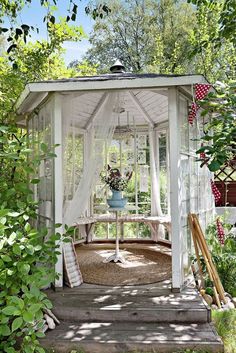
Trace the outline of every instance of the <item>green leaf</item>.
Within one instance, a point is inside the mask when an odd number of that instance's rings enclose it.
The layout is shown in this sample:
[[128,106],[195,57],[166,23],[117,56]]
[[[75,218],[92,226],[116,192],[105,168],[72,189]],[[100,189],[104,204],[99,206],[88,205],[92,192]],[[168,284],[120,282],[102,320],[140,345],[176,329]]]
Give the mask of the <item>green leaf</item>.
[[48,149],[47,145],[45,143],[41,143],[40,147],[43,152],[46,153]]
[[11,298],[11,302],[16,304],[21,310],[24,308],[24,300],[16,296],[14,296]]
[[5,262],[10,262],[13,260],[7,255],[1,255],[2,260]]
[[3,313],[8,316],[13,315],[18,315],[19,313],[19,311],[16,307],[12,306],[6,306],[6,307],[2,309],[2,313]]
[[47,299],[43,300],[43,302],[48,309],[52,309],[53,306],[51,302]]
[[42,307],[42,304],[32,304],[29,308],[28,310],[33,314],[34,314],[39,311]]
[[16,237],[17,236],[15,232],[11,233],[11,234],[8,239],[8,243],[9,245],[13,245],[14,241],[15,241]]
[[23,321],[22,317],[19,317],[15,319],[12,324],[12,329],[13,333],[15,331],[22,326],[23,322]]
[[8,209],[0,209],[0,217],[4,217],[4,216],[8,215],[8,214],[10,210]]
[[29,182],[32,184],[37,184],[41,181],[40,180],[35,178],[36,179],[33,179]]
[[30,265],[25,263],[20,263],[16,266],[19,268],[19,271],[25,274],[28,274],[30,270]]
[[18,244],[14,244],[12,249],[14,254],[19,255],[21,254],[21,249],[19,245]]
[[26,222],[29,218],[29,216],[25,214],[24,213],[23,218]]
[[34,318],[34,315],[29,311],[25,311],[23,314],[23,318],[25,322],[33,322]]
[[221,164],[220,163],[216,161],[212,161],[208,166],[209,170],[212,172],[214,172],[220,169],[221,168]]
[[6,325],[0,325],[0,335],[5,336],[10,336],[11,332],[10,327],[9,329],[8,325],[4,324]]
[[5,217],[0,217],[0,224],[5,225],[7,220],[7,218]]
[[0,250],[3,248],[6,242],[6,239],[2,239],[0,242]]
[[26,232],[29,232],[31,229],[31,227],[29,223],[26,223],[24,228]]
[[7,275],[12,276],[14,273],[14,271],[10,269],[7,270]]
[[9,348],[5,348],[5,352],[8,353],[17,353],[17,351],[12,347],[7,347]]
[[14,217],[18,217],[22,214],[21,213],[17,212],[11,212],[10,211],[9,216]]
[[36,336],[39,338],[41,338],[45,337],[45,334],[42,332],[36,332]]

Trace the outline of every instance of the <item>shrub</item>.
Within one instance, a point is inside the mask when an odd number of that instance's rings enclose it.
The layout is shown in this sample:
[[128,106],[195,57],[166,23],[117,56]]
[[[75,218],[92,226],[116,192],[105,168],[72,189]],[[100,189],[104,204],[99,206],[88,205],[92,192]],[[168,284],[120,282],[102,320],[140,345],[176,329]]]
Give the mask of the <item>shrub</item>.
[[36,230],[32,225],[32,219],[36,218],[37,204],[33,201],[30,185],[38,183],[38,179],[29,178],[28,173],[33,173],[38,166],[41,158],[52,158],[53,154],[43,146],[43,150],[39,152],[39,156],[31,163],[27,159],[28,154],[32,152],[27,146],[26,137],[13,127],[0,126],[0,163],[1,167],[0,182],[0,306],[0,351],[8,353],[31,353],[35,352],[43,353],[44,349],[39,345],[38,338],[43,336],[42,330],[43,324],[43,309],[53,307],[42,289],[54,281],[57,276],[54,269],[58,253],[56,244],[61,237],[59,233],[51,234],[45,229]]

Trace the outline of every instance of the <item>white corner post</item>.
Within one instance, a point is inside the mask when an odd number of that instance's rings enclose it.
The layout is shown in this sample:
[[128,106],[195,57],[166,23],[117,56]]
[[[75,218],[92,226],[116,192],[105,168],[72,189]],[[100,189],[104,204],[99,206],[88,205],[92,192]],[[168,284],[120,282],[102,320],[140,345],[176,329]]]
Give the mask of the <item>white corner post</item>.
[[183,283],[182,266],[182,252],[181,219],[181,215],[180,211],[181,207],[180,182],[180,127],[178,121],[178,92],[177,88],[173,87],[168,89],[168,104],[169,126],[169,140],[170,162],[170,207],[172,230],[172,290],[177,292],[180,291],[181,287]]
[[[62,135],[62,113],[61,98],[59,94],[55,93],[53,100],[53,124],[54,144],[58,144],[59,146],[55,148],[55,152],[56,156],[54,159],[54,208],[55,206],[54,216],[55,224],[58,223],[63,224],[63,166]],[[55,287],[63,287],[63,264],[62,247],[62,243],[63,242],[59,241],[59,250],[61,254],[57,256],[57,262],[55,266],[55,271],[61,276],[55,282]],[[63,234],[63,225],[59,228],[54,230]]]

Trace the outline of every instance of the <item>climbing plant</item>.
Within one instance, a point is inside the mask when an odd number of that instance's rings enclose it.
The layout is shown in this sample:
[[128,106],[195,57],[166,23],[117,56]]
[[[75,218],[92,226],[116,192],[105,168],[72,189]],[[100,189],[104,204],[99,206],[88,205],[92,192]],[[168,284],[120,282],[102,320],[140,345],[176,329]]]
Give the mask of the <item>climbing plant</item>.
[[202,163],[207,165],[210,171],[214,172],[218,170],[227,163],[232,160],[236,153],[236,118],[235,114],[236,102],[236,97],[235,92],[236,86],[236,82],[234,81],[228,84],[220,84],[216,85],[216,93],[209,93],[204,100],[199,103],[203,109],[202,116],[209,115],[211,119],[205,125],[204,130],[205,134],[202,138],[203,146],[196,152],[199,154],[204,152],[206,157],[202,158]]

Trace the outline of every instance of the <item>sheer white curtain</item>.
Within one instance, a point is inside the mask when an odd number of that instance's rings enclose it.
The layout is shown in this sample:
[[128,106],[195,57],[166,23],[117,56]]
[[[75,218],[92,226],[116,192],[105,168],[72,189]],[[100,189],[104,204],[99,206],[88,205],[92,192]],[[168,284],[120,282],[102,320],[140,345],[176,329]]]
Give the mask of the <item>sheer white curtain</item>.
[[[156,144],[156,139],[155,132],[151,126],[149,126],[149,133],[150,155],[150,166],[151,180],[152,202],[152,206],[151,210],[153,216],[161,216],[163,215],[161,207],[160,198],[160,188],[159,175],[157,175],[157,167],[159,163],[157,159],[158,154],[155,151],[157,147]],[[152,234],[153,240],[158,240],[158,238],[164,238],[164,227],[160,225],[158,230],[158,234]]]
[[[104,166],[103,163],[103,151],[105,142],[108,146],[112,139],[118,119],[119,103],[119,94],[115,92],[107,94],[107,95],[102,106],[87,130],[87,142],[86,144],[88,149],[86,154],[88,157],[84,162],[84,166],[82,175],[77,188],[71,200],[66,202],[64,206],[64,224],[71,225],[75,222],[78,217],[83,216],[86,210],[91,193],[100,173]],[[65,129],[67,134],[70,129]],[[67,122],[67,124],[71,124],[71,122]]]

